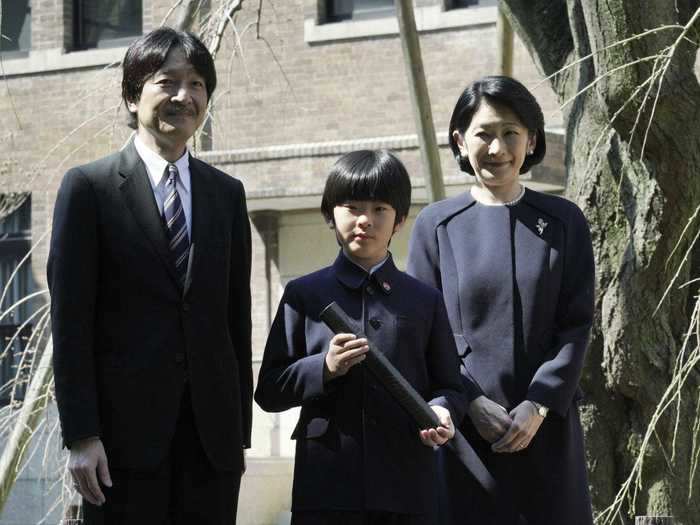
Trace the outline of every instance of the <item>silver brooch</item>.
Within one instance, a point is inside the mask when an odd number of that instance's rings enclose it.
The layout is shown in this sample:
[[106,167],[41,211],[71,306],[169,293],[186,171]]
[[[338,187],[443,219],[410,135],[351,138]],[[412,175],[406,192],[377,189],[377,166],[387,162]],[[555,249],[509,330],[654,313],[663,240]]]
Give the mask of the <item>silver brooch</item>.
[[548,225],[548,223],[541,218],[538,218],[537,224],[536,227],[540,236],[542,236],[544,231]]

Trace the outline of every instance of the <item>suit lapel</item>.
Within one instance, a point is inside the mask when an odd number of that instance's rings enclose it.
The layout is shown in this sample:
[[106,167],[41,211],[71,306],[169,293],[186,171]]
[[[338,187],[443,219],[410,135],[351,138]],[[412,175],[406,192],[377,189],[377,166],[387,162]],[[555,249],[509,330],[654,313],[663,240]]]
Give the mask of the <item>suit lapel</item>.
[[131,141],[121,153],[119,172],[122,179],[119,187],[124,198],[136,221],[140,226],[167,270],[176,285],[178,281],[168,244],[163,225],[148,177],[146,168]]
[[190,269],[190,277],[185,293],[187,293],[192,283],[196,278],[198,270],[206,266],[201,266],[206,258],[210,248],[208,241],[211,239],[211,235],[216,229],[216,225],[213,220],[216,196],[211,185],[207,183],[208,175],[206,166],[190,155],[189,163],[192,210],[192,227],[191,242],[194,246],[194,252],[192,258],[192,265]]

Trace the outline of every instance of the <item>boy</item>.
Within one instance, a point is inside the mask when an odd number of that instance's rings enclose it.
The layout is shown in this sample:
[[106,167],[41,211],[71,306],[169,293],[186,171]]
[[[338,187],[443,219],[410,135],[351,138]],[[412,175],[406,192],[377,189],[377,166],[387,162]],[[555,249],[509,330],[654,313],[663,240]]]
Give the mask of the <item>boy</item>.
[[[256,402],[266,411],[282,411],[301,404],[301,415],[291,438],[297,439],[292,509],[292,525],[392,524],[403,525],[430,524],[434,506],[434,457],[432,447],[443,444],[454,435],[453,418],[461,419],[461,414],[449,415],[461,391],[456,350],[440,293],[396,269],[388,249],[392,236],[403,226],[410,207],[411,182],[402,163],[389,152],[357,151],[342,156],[333,167],[323,190],[322,211],[342,250],[333,265],[288,283],[268,338],[255,395]],[[367,341],[352,334],[333,334],[319,318],[320,311],[335,300],[357,323],[402,374],[430,403],[442,423],[438,428],[415,431],[415,423],[361,364],[368,350]]]

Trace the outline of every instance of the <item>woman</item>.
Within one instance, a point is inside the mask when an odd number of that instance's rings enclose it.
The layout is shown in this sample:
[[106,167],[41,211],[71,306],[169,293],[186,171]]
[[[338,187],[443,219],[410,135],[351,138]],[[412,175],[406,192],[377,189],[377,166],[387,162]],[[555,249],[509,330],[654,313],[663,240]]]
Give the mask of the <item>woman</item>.
[[[581,395],[578,385],[593,316],[594,266],[589,229],[582,213],[571,201],[523,188],[518,177],[542,160],[546,150],[543,113],[534,97],[522,84],[508,77],[492,76],[472,83],[464,90],[455,107],[449,127],[450,146],[462,170],[476,177],[470,192],[428,206],[418,216],[410,242],[408,272],[442,290],[461,361],[461,372],[467,394],[465,419],[460,427],[498,482],[531,525],[592,525],[592,520],[581,429],[577,405]],[[510,525],[507,519],[498,516],[498,508],[448,454],[440,453],[446,481],[447,506],[454,524]]]

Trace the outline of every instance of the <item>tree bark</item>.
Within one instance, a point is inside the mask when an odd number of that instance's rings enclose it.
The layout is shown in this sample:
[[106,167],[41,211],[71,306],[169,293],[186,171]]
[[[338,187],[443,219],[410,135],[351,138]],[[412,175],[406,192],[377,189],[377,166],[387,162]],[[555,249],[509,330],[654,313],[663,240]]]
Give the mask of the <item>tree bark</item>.
[[499,7],[498,13],[497,28],[497,38],[499,65],[498,69],[500,75],[513,76],[513,53],[514,37],[512,28],[508,19]]
[[[656,2],[632,0],[503,0],[503,9],[541,71],[548,76],[590,53],[594,55],[551,79],[551,84],[561,103],[574,99],[563,109],[567,128],[567,195],[581,207],[591,224],[597,268],[597,315],[582,382],[586,397],[580,407],[586,438],[590,484],[595,511],[606,509],[630,472],[653,411],[670,382],[676,359],[689,323],[689,306],[695,304],[688,288],[674,290],[653,314],[698,227],[694,225],[673,256],[674,248],[700,200],[700,126],[700,87],[694,73],[699,25],[695,23],[689,39],[679,44],[671,60],[651,118],[656,89],[652,89],[647,106],[640,107],[646,89],[627,105],[636,88],[653,72],[652,61],[640,62],[606,76],[613,69],[657,53],[677,40],[681,30],[662,30],[622,45],[604,49],[631,36],[662,25],[687,23],[698,8],[698,1]],[[662,418],[643,465],[643,486],[634,509],[624,508],[629,514],[672,515],[684,525],[700,524],[697,508],[699,479],[689,495],[692,434],[698,400],[697,373],[680,402]],[[688,281],[696,261],[683,267],[678,284]],[[676,415],[680,416],[674,456],[672,446]],[[595,87],[575,97],[578,92],[598,78]]]
[[199,3],[195,0],[181,0],[176,19],[173,26],[177,31],[190,31],[194,21],[194,14]]

